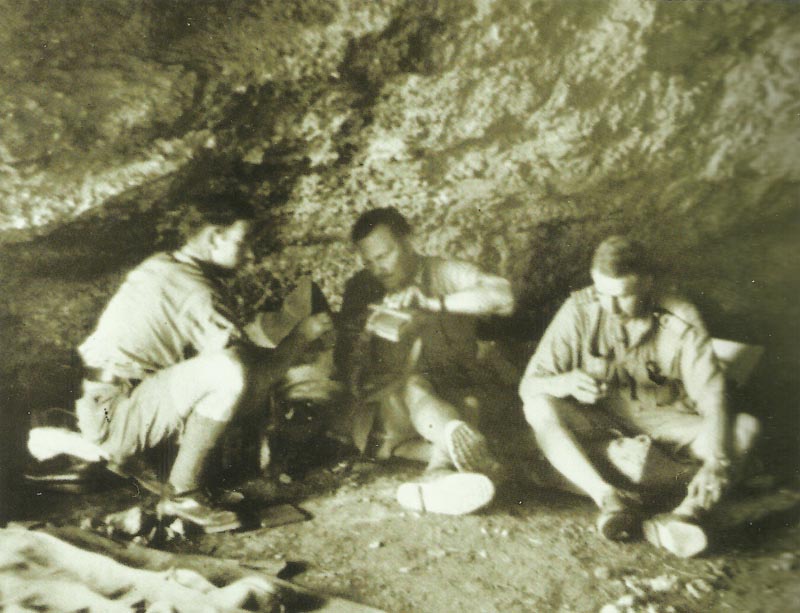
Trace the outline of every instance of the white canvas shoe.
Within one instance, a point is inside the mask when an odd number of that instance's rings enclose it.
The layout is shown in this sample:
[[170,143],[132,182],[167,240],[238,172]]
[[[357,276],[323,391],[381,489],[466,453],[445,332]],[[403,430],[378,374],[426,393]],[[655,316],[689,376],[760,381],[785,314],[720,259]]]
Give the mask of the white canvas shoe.
[[482,474],[463,472],[458,472],[432,478],[418,482],[410,482],[402,484],[397,491],[397,500],[400,505],[407,509],[415,511],[451,515],[460,515],[472,513],[488,505],[494,499],[495,489],[493,483],[489,478]]
[[686,558],[692,557],[704,551],[708,545],[708,539],[706,533],[700,526],[688,519],[674,514],[662,514],[649,519],[643,523],[643,531],[646,540],[653,545],[666,550],[679,557]]

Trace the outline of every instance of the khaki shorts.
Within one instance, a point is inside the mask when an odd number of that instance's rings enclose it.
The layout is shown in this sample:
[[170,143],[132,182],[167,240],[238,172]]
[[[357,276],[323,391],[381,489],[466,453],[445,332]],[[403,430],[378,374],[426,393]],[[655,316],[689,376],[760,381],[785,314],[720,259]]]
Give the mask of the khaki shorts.
[[117,384],[100,383],[84,380],[83,385],[83,396],[75,403],[79,428],[85,437],[100,445],[118,462],[144,449],[151,448],[172,435],[182,432],[185,421],[195,408],[205,417],[219,421],[228,421],[232,416],[222,408],[224,403],[203,402],[219,390],[212,389],[208,377],[204,376],[204,365],[199,360],[189,359],[145,377],[142,381],[137,383],[124,381]]

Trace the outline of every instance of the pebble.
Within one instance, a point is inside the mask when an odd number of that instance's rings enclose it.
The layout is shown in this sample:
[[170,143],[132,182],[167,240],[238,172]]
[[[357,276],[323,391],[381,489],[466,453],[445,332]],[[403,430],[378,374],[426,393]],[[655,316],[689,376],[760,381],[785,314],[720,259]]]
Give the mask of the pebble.
[[400,567],[399,569],[398,567],[398,572],[405,574],[409,573],[411,569],[409,568],[411,567]]
[[185,536],[185,527],[184,523],[180,518],[176,518],[167,528],[174,532],[176,536],[181,536],[181,537]]
[[616,600],[616,606],[625,608],[626,607],[631,607],[635,604],[635,600],[636,600],[634,596],[630,594],[626,594]]
[[104,523],[125,534],[131,536],[137,535],[142,531],[144,522],[144,514],[140,506],[133,506],[127,510],[107,515],[104,519]]
[[288,484],[292,483],[292,479],[289,475],[285,473],[281,473],[278,478],[279,482],[283,484]]
[[336,466],[331,469],[331,472],[336,473],[342,472],[343,471],[348,467],[348,463],[344,461],[343,462],[339,462]]
[[92,530],[95,526],[93,518],[86,517],[81,520],[79,525],[80,529],[87,530]]
[[710,592],[712,588],[708,582],[703,579],[694,579],[686,584],[685,588],[690,596],[696,599],[701,599],[704,595],[704,593]]
[[622,613],[622,610],[614,604],[606,604],[600,609],[600,613]]
[[646,593],[634,579],[630,578],[625,578],[624,581],[625,586],[629,589],[633,596],[638,598],[642,598],[646,597]]
[[368,549],[377,549],[382,547],[383,546],[383,542],[379,540],[377,540],[369,543],[368,547],[370,548]]
[[479,550],[477,553],[478,556],[484,559],[488,559],[488,554],[486,550]]
[[596,579],[602,581],[608,581],[611,577],[611,570],[607,567],[599,566],[594,569],[593,574]]
[[676,576],[672,575],[662,575],[652,579],[647,582],[648,588],[654,592],[669,592],[675,590],[678,584],[678,580]]

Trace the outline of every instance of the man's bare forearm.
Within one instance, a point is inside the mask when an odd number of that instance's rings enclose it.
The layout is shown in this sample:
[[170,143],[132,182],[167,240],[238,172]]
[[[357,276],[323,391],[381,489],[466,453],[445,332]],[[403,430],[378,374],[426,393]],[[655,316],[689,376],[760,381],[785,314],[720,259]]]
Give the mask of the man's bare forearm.
[[555,397],[560,397],[561,391],[558,385],[560,381],[561,375],[557,375],[541,376],[524,376],[519,387],[519,393],[523,401],[534,396],[541,395],[547,395]]
[[730,429],[727,403],[723,397],[713,397],[707,400],[701,405],[703,409],[703,435],[708,442],[708,457],[700,458],[705,464],[727,464],[729,460],[729,451]]
[[441,297],[442,304],[438,307],[443,306],[446,311],[460,314],[481,315],[495,315],[508,316],[514,311],[515,301],[510,284],[506,280],[502,281],[460,290]]

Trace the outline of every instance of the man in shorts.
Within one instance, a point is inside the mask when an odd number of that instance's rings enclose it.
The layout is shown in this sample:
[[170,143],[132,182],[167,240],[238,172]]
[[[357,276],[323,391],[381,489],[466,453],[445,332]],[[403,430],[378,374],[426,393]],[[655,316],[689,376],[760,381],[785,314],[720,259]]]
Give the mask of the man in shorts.
[[221,279],[243,263],[254,212],[247,205],[193,204],[185,211],[180,228],[185,244],[175,252],[154,254],[130,272],[101,315],[97,327],[79,349],[84,365],[83,394],[75,406],[81,435],[103,448],[117,465],[177,433],[180,438],[178,453],[168,475],[166,491],[159,505],[161,513],[182,518],[212,532],[238,528],[240,522],[234,513],[216,507],[200,489],[205,461],[237,412],[264,406],[270,386],[281,378],[294,359],[307,345],[332,327],[328,314],[313,315],[300,323],[275,349],[257,347],[240,328],[228,307]]
[[[494,494],[494,483],[499,467],[477,425],[477,415],[497,377],[479,360],[475,318],[510,314],[514,308],[514,299],[509,281],[466,262],[419,254],[412,245],[410,224],[395,208],[378,208],[363,213],[353,225],[351,236],[365,267],[347,282],[340,314],[335,358],[338,367],[356,397],[358,408],[354,438],[362,451],[367,446],[370,432],[378,434],[377,459],[397,456],[427,461],[429,471],[437,477],[403,485],[398,491],[398,502],[409,508],[449,514],[469,513],[490,502]],[[386,307],[410,314],[410,331],[390,340],[371,333],[370,316],[374,307]],[[444,470],[454,466],[458,472],[443,474]]]
[[754,443],[760,427],[756,419],[746,414],[732,415],[728,407],[725,379],[702,318],[690,303],[662,289],[640,243],[622,236],[611,236],[598,246],[591,265],[593,285],[572,293],[551,322],[528,365],[519,388],[527,420],[544,455],[571,486],[591,497],[599,508],[598,531],[609,540],[626,540],[642,530],[642,513],[636,495],[608,483],[587,451],[595,442],[608,440],[612,432],[646,436],[669,451],[680,451],[700,464],[690,481],[684,499],[673,512],[673,523],[644,523],[645,536],[678,554],[691,554],[690,549],[704,546],[704,536],[694,522],[720,500]]

